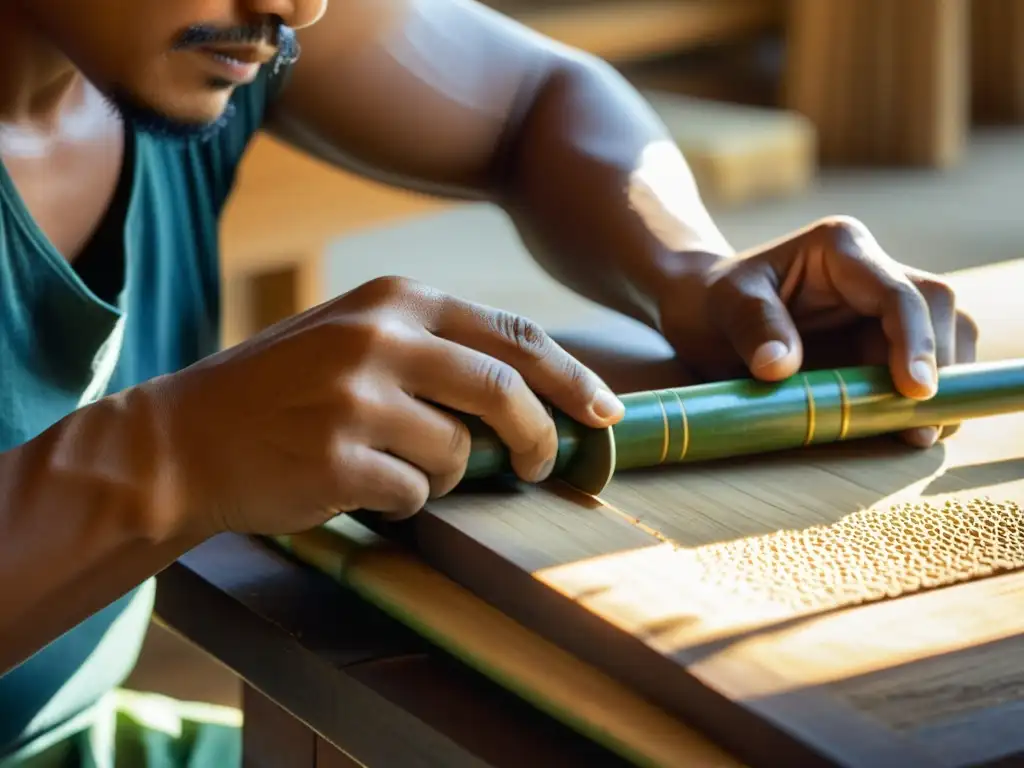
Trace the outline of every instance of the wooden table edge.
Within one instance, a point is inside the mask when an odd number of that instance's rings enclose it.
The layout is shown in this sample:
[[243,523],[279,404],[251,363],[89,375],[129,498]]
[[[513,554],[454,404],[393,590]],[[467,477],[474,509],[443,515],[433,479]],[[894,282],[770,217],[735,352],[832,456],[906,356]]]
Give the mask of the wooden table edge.
[[[506,720],[513,740],[539,743],[537,765],[564,765],[564,754],[578,754],[589,768],[625,768],[627,763],[538,711],[433,646],[325,576],[297,562],[262,541],[226,533],[194,549],[159,574],[155,612],[162,623],[224,665],[255,690],[281,706],[326,741],[366,766],[433,766],[477,768],[514,765],[502,760],[485,759],[472,744],[473,734],[431,725],[429,712],[413,711],[394,699],[394,689],[374,684],[373,666],[416,659],[450,684],[449,696],[462,697],[461,705],[493,720]],[[282,589],[281,601],[291,598],[293,611],[274,616],[258,607],[258,592],[276,579],[269,589]],[[558,743],[562,758],[545,760],[545,744]],[[333,621],[324,618],[323,606],[338,605]],[[341,628],[340,616],[353,626],[353,639]]]

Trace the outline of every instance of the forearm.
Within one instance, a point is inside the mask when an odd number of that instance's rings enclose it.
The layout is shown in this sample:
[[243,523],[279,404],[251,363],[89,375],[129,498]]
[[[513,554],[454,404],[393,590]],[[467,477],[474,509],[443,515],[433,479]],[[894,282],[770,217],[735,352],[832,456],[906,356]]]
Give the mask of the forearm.
[[502,205],[514,221],[526,245],[538,262],[559,280],[581,294],[658,328],[658,312],[655,298],[669,280],[677,284],[733,251],[705,209],[688,166],[659,118],[637,92],[619,74],[602,63],[589,61],[562,65],[537,91],[510,139],[502,163]]
[[109,398],[75,412],[31,441],[0,456],[0,674],[157,572],[200,541],[203,535],[182,524],[184,517],[173,472],[161,434],[162,415],[144,390],[134,390],[122,396]]

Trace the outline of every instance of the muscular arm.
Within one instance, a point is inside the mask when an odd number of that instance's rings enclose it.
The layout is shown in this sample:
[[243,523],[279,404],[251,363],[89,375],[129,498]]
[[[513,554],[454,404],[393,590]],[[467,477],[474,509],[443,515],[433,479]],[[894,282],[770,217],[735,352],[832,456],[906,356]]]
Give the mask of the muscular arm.
[[0,675],[160,570],[201,541],[204,535],[181,526],[182,515],[163,441],[162,419],[144,390],[132,390],[122,396],[108,398],[69,415],[40,436],[0,456]]
[[[651,298],[668,277],[684,275],[730,249],[701,202],[688,168],[655,114],[634,90],[606,64],[560,45],[471,0],[348,0],[331,3],[323,20],[300,33],[303,53],[267,127],[279,137],[328,161],[386,183],[443,197],[490,201],[506,210],[530,252],[551,274],[581,294],[657,327],[657,311]],[[630,190],[639,170],[649,197],[653,191],[673,214],[669,228],[638,215]]]

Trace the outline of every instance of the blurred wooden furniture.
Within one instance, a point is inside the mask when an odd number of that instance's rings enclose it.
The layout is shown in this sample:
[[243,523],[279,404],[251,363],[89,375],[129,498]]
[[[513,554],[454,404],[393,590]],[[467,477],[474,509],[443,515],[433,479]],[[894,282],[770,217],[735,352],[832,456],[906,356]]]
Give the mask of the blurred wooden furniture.
[[222,218],[221,235],[223,344],[230,346],[264,327],[322,301],[323,254],[330,241],[354,230],[437,209],[440,201],[399,191],[335,169],[268,137],[261,136],[255,139],[239,171],[235,190]]
[[781,27],[785,8],[785,0],[481,0],[487,5],[550,37],[618,64],[763,33]]
[[973,120],[982,123],[1019,123],[1024,120],[1024,4],[1019,0],[971,0],[971,93]]
[[809,117],[818,130],[821,162],[840,164],[878,164],[946,167],[959,161],[968,131],[969,0],[792,0],[787,15],[787,52],[783,104]]
[[702,196],[708,203],[720,205],[737,205],[755,200],[796,194],[807,188],[815,174],[817,163],[816,132],[808,119],[792,111],[691,98],[665,92],[643,91],[684,153]]

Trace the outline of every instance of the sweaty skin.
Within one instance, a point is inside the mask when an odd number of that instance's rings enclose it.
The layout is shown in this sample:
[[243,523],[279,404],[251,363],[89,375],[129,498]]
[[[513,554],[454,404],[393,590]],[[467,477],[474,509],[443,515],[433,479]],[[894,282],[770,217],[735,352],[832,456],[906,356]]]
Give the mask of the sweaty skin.
[[[959,321],[948,285],[891,261],[855,221],[827,220],[747,254],[734,254],[703,206],[687,166],[651,108],[609,65],[542,37],[469,0],[95,0],[5,0],[0,9],[0,154],[34,218],[65,258],[73,262],[109,203],[123,158],[123,120],[163,137],[202,138],[218,130],[237,84],[213,53],[273,66],[278,48],[294,28],[302,50],[264,128],[312,155],[387,183],[449,198],[491,201],[508,213],[537,262],[575,291],[662,331],[689,364],[702,371],[738,364],[765,378],[780,378],[802,364],[804,329],[850,334],[849,324],[867,318],[882,328],[896,382],[909,396],[929,396],[931,383],[911,377],[915,361],[926,371],[972,354],[972,346],[954,333]],[[600,380],[525,319],[457,300],[406,281],[381,279],[186,369],[77,409],[38,437],[0,456],[0,672],[7,669],[221,530],[268,534],[306,529],[338,513],[359,508],[402,516],[455,486],[464,468],[469,442],[450,409],[478,414],[498,429],[525,481],[546,478],[557,446],[542,398],[594,427],[615,423],[622,409]]]

